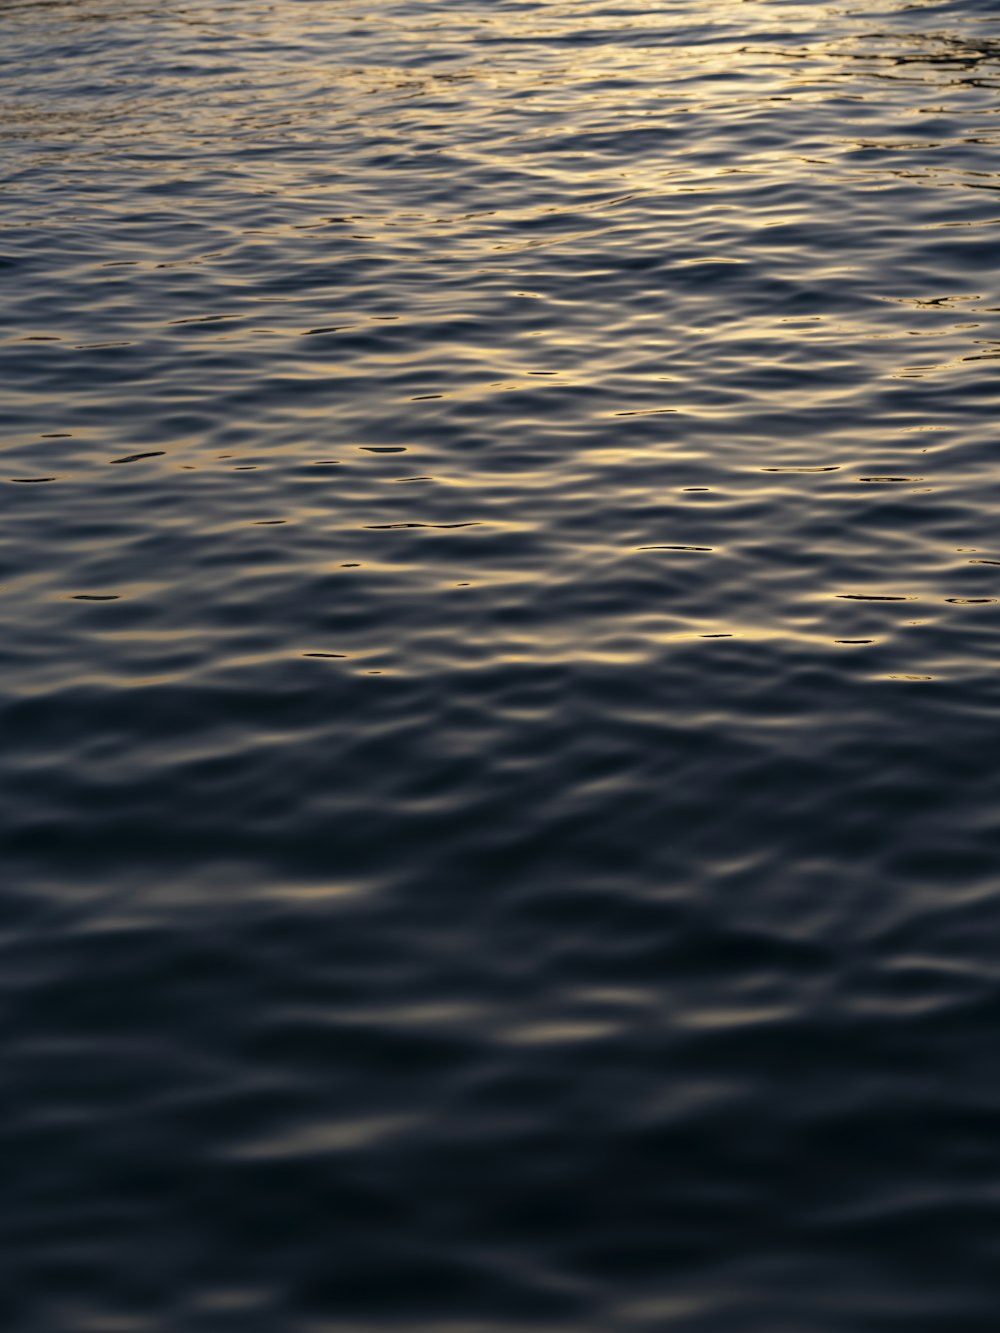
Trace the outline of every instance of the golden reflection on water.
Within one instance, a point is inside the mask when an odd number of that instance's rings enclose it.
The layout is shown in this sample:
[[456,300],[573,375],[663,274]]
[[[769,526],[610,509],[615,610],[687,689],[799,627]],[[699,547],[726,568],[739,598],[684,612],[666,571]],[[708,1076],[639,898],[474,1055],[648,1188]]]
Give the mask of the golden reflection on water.
[[[895,584],[870,576],[816,589],[763,540],[727,540],[727,530],[750,508],[795,511],[810,475],[838,477],[808,502],[865,504],[859,489],[908,484],[912,496],[941,494],[935,469],[898,464],[894,442],[871,452],[854,414],[859,374],[890,382],[947,381],[1000,352],[974,276],[958,291],[910,290],[914,271],[873,268],[869,255],[829,235],[839,188],[853,195],[857,231],[877,239],[895,224],[886,192],[924,190],[923,233],[990,228],[993,218],[962,216],[962,193],[991,185],[978,149],[996,142],[994,104],[982,95],[994,70],[994,47],[939,26],[932,6],[780,7],[762,2],[616,10],[557,3],[530,12],[376,4],[359,13],[334,3],[322,17],[295,4],[246,5],[235,24],[210,6],[136,16],[116,3],[53,6],[48,19],[74,33],[135,21],[135,65],[150,59],[164,31],[188,29],[195,44],[181,71],[157,66],[154,80],[125,64],[95,100],[28,90],[7,100],[7,140],[70,142],[84,171],[121,141],[137,183],[205,155],[205,171],[180,188],[191,240],[157,253],[121,231],[119,256],[101,262],[108,284],[93,306],[110,337],[71,344],[81,353],[133,348],[150,338],[197,342],[219,368],[192,385],[192,402],[227,391],[226,352],[258,361],[277,392],[297,394],[290,430],[276,431],[256,455],[221,454],[192,430],[173,435],[163,468],[194,473],[267,471],[326,428],[332,395],[344,402],[346,435],[377,440],[405,417],[417,437],[437,427],[501,430],[505,439],[555,431],[541,455],[495,463],[461,452],[443,461],[422,445],[380,484],[412,483],[426,504],[387,505],[357,461],[355,440],[334,445],[338,504],[352,507],[351,532],[474,533],[516,546],[537,532],[544,506],[566,495],[582,514],[605,494],[642,516],[594,542],[591,557],[627,570],[658,553],[662,566],[697,552],[719,568],[743,558],[806,601],[769,616],[688,611],[655,631],[637,626],[633,645],[575,647],[586,658],[629,663],[675,639],[779,638],[788,643],[878,642],[878,636],[832,635],[816,605]],[[244,281],[203,298],[117,320],[120,284],[183,270],[207,274],[235,248],[263,257],[307,246],[300,297]],[[245,527],[320,529],[330,515],[311,478],[220,524],[219,535]],[[410,560],[345,550],[308,556],[307,568],[331,579],[352,570],[375,586],[406,582]],[[575,630],[534,627],[526,638],[479,635],[483,649],[510,663],[573,651]],[[494,595],[530,586],[535,570],[501,563],[487,571],[449,570],[435,586]],[[164,594],[164,583],[85,580],[51,598],[142,600]],[[846,307],[791,313],[777,293],[794,281],[818,295],[856,290]],[[252,213],[194,240],[200,217],[210,224],[231,195],[256,201]],[[83,176],[74,215],[99,228],[106,205]],[[86,466],[12,481],[86,482]],[[212,42],[220,32],[246,54],[230,68]],[[623,272],[637,274],[625,319],[615,290]],[[259,578],[280,578],[284,556],[277,546],[273,561],[258,558]],[[118,464],[165,457],[129,443]],[[944,429],[903,414],[893,432]],[[357,263],[397,277],[351,282]],[[189,104],[191,83],[210,78],[210,96]],[[437,285],[411,281],[433,259]],[[171,123],[158,108],[181,101],[183,117]],[[134,124],[149,132],[140,149],[129,137]],[[67,340],[43,327],[21,337]],[[13,21],[31,24],[32,6],[19,6]],[[934,354],[901,352],[914,339]],[[267,660],[244,652],[233,665]],[[900,595],[919,595],[919,576]]]

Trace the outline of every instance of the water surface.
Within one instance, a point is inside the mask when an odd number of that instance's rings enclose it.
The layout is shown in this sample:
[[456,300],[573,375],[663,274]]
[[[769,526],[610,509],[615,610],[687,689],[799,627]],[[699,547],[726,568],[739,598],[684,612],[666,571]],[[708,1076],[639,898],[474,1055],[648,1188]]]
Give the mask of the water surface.
[[17,1333],[540,1333],[772,1333],[993,1332],[1000,1284],[998,714],[1000,241],[1000,51],[991,4],[433,0],[6,1],[0,14],[0,424],[4,984],[9,1016],[2,1140],[9,1328]]

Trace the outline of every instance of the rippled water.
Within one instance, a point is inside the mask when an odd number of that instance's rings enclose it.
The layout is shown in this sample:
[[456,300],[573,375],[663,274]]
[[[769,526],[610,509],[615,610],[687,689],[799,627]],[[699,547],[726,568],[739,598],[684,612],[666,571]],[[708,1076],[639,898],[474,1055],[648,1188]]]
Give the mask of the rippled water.
[[342,1333],[357,1330],[787,1333],[995,1330],[1000,1282],[1000,920],[998,319],[1000,42],[992,3],[570,0],[8,1],[0,14],[2,515],[5,1059],[3,1240],[10,1280],[4,1326],[20,1333]]

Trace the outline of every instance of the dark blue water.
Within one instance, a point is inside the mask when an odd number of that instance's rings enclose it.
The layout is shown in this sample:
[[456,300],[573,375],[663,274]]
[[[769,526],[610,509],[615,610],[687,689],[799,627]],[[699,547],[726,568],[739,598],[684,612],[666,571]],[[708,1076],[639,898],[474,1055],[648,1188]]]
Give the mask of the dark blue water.
[[924,1333],[995,1331],[1000,1300],[1000,382],[1000,32],[993,3],[569,0],[163,0],[6,0],[0,12],[0,605],[5,1095],[0,1110],[4,1327],[15,1333]]

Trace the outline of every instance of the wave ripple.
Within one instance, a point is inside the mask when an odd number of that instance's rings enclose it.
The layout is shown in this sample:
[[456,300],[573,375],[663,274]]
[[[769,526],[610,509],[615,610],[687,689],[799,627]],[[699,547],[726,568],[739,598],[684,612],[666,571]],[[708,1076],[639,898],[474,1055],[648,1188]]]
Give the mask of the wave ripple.
[[999,44],[984,0],[875,4],[435,0],[124,4],[119,0],[10,0],[0,16],[4,321],[0,335],[3,876],[0,923],[8,1033],[3,1111],[5,1326],[19,1333],[515,1332],[993,1333],[998,1269],[998,704],[997,254]]

